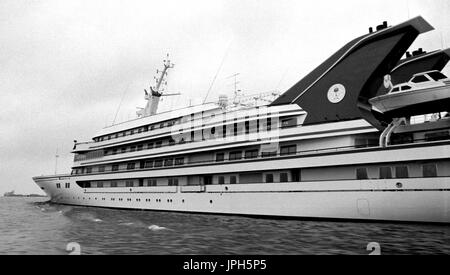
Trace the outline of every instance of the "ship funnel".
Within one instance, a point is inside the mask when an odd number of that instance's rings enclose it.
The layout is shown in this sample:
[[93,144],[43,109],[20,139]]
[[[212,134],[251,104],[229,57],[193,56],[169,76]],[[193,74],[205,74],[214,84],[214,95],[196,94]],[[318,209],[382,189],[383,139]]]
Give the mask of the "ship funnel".
[[[378,93],[379,88],[383,86],[384,76],[390,74],[413,43],[420,34],[433,30],[432,26],[421,17],[416,17],[405,22],[389,28],[386,21],[376,29],[386,29],[382,31],[364,35],[356,38],[345,45],[333,55],[271,103],[271,106],[290,104],[297,104],[308,113],[304,125],[364,118],[376,127],[380,129],[384,127],[372,112],[372,105],[367,101]],[[340,93],[339,97],[334,96],[336,88]]]

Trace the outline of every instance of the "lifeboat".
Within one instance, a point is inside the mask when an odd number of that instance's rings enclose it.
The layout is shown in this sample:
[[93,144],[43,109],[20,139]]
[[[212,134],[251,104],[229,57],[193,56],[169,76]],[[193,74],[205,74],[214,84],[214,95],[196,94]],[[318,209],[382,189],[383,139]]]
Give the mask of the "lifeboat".
[[405,117],[430,113],[436,113],[450,110],[450,79],[439,71],[431,71],[415,74],[408,82],[393,86],[387,94],[370,99],[369,102],[374,110],[380,112],[389,117],[394,118]]

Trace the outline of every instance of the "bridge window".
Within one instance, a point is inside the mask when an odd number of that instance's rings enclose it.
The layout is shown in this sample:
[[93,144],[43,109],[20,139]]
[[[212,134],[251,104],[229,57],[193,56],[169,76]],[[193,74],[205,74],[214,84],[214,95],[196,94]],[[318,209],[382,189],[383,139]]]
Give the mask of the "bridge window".
[[147,182],[147,186],[156,186],[157,184],[157,180],[155,179],[148,179]]
[[240,160],[242,157],[242,152],[240,151],[233,151],[235,152],[230,152],[229,156],[229,160]]
[[283,146],[280,148],[280,152],[281,156],[294,155],[296,154],[297,150],[297,146],[295,145],[292,145],[288,146]]
[[223,185],[225,182],[225,177],[223,176],[219,176],[218,179],[218,184]]
[[391,167],[380,167],[380,179],[391,179],[392,177],[392,171]]
[[166,159],[164,163],[164,166],[173,166],[173,159]]
[[143,144],[141,144],[137,146],[137,151],[142,151],[143,149]]
[[134,170],[135,168],[135,163],[128,163],[127,166],[127,170]]
[[281,127],[283,128],[287,128],[296,126],[297,122],[297,119],[295,118],[290,118],[286,119],[283,119],[281,122]]
[[178,180],[177,178],[169,178],[168,181],[168,185],[171,186],[178,186],[179,181]]
[[367,168],[357,168],[356,171],[356,176],[357,180],[364,180],[368,179],[368,173]]
[[220,162],[224,161],[225,157],[225,154],[223,153],[217,153],[216,156],[216,162]]
[[235,176],[230,176],[230,184],[236,184],[237,182],[237,177]]
[[437,177],[437,165],[435,164],[427,164],[423,165],[423,177]]
[[445,140],[450,138],[450,134],[449,131],[440,131],[442,132],[437,132],[425,134],[425,140],[428,141],[434,141]]
[[103,188],[104,186],[103,182],[98,182],[97,184],[97,188]]
[[273,183],[274,181],[274,175],[272,174],[266,174],[265,177],[265,182],[268,183]]
[[184,158],[176,158],[175,161],[175,165],[184,165]]
[[118,186],[118,183],[116,181],[112,181],[111,183],[111,187],[113,187],[113,188]]
[[144,169],[145,168],[153,168],[153,161],[152,160],[149,160],[145,161]]
[[263,157],[274,157],[278,154],[277,153],[276,151],[271,151],[273,152],[262,152],[261,155]]
[[271,131],[272,127],[272,120],[269,116],[269,118],[267,118],[267,131]]
[[162,167],[163,165],[163,160],[156,160],[154,164],[154,167]]
[[98,171],[101,172],[105,172],[105,166],[99,166]]
[[86,170],[87,175],[88,174],[92,173],[92,167],[87,167]]
[[153,149],[154,145],[153,143],[148,143],[147,145],[147,149]]
[[112,171],[118,171],[119,169],[119,165],[115,164],[113,165],[112,166]]
[[132,181],[126,181],[126,187],[133,187],[134,186],[134,182]]
[[395,167],[395,172],[396,178],[409,178],[409,174],[408,167],[406,166],[399,166]]
[[170,138],[169,141],[169,146],[171,146],[175,145],[176,142],[175,141],[173,138]]
[[280,182],[288,182],[288,173],[280,173]]
[[246,151],[245,152],[245,159],[250,159],[257,158],[258,156],[258,150],[248,150]]

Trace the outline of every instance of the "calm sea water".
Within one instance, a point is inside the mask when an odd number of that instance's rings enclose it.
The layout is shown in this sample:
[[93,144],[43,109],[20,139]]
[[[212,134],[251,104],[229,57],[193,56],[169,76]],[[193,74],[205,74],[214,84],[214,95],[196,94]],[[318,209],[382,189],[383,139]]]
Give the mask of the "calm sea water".
[[80,244],[82,254],[368,254],[366,247],[369,242],[376,242],[380,244],[382,254],[450,254],[450,226],[362,223],[258,219],[242,217],[170,213],[143,211],[129,211],[52,205],[41,198],[0,198],[0,254],[68,254],[66,247],[68,243],[75,242]]

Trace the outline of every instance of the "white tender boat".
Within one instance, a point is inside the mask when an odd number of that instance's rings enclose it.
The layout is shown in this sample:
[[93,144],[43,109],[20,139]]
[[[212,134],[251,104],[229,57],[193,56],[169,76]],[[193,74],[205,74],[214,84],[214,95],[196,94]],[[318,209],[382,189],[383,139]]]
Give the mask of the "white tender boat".
[[409,82],[393,86],[389,93],[384,95],[373,98],[369,100],[373,107],[375,109],[387,115],[391,115],[393,117],[398,117],[402,115],[402,113],[410,115],[414,114],[418,115],[428,113],[432,110],[435,112],[438,111],[448,111],[450,105],[448,104],[450,99],[450,79],[442,73],[438,71],[432,71],[416,74],[414,75]]

